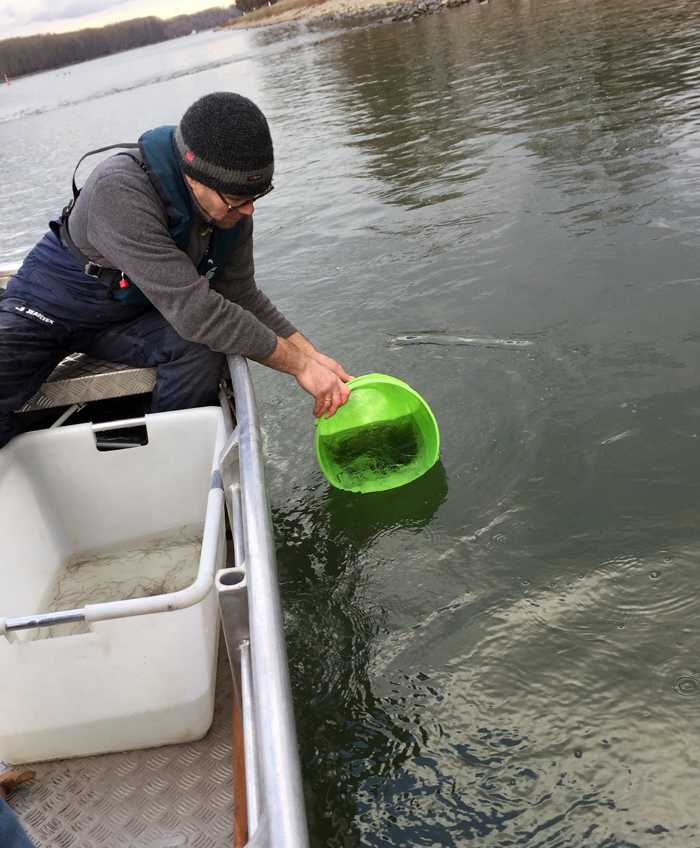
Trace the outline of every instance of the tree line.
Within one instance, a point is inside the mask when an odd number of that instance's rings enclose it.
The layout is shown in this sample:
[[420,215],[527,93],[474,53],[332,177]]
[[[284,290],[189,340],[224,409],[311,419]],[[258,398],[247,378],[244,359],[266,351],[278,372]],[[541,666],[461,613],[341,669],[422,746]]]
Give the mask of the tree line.
[[68,65],[190,34],[193,30],[208,29],[224,25],[248,9],[248,5],[267,5],[267,0],[239,0],[238,6],[232,5],[226,8],[210,8],[197,13],[181,15],[167,20],[152,16],[125,21],[98,28],[92,28],[58,34],[43,34],[0,40],[0,81],[5,74],[9,79],[31,73],[54,69]]

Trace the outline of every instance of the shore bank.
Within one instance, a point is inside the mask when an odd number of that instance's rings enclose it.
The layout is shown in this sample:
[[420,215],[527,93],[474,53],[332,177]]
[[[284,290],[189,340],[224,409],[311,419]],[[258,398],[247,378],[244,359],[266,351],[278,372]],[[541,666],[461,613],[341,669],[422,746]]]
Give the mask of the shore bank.
[[248,28],[295,21],[330,21],[356,23],[375,20],[390,19],[395,21],[410,20],[448,8],[458,7],[470,3],[485,3],[489,0],[397,0],[337,0],[327,0],[321,2],[310,0],[308,4],[300,5],[296,2],[290,3],[281,0],[276,5],[243,15],[226,26]]

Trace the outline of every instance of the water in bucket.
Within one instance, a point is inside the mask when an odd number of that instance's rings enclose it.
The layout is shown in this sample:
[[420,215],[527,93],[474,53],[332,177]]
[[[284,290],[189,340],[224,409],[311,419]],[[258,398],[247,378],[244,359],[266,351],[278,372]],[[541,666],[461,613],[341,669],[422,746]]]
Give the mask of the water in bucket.
[[388,422],[381,422],[347,430],[337,434],[322,438],[323,449],[331,463],[338,468],[338,478],[342,481],[352,484],[363,481],[369,477],[382,478],[400,471],[415,463],[420,451],[419,443],[420,435],[412,417],[406,416]]

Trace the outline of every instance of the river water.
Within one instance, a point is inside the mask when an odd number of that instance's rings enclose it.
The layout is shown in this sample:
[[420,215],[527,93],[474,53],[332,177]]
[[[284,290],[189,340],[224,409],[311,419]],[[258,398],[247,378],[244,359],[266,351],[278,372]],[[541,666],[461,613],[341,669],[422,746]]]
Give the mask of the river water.
[[[15,82],[0,89],[0,267],[16,263],[67,198],[73,163],[88,148],[133,139],[151,125],[175,121],[190,102],[208,90],[235,89],[256,99],[271,120],[277,155],[276,191],[256,207],[258,282],[307,335],[355,374],[381,370],[407,380],[432,404],[443,434],[441,462],[426,477],[394,493],[357,496],[330,490],[314,463],[310,402],[287,377],[254,368],[263,417],[292,671],[313,844],[327,848],[351,846],[699,846],[700,820],[696,798],[700,752],[700,419],[700,5],[694,0],[494,0],[406,23],[354,29],[291,27],[203,34]],[[416,334],[436,343],[411,344],[397,337]]]

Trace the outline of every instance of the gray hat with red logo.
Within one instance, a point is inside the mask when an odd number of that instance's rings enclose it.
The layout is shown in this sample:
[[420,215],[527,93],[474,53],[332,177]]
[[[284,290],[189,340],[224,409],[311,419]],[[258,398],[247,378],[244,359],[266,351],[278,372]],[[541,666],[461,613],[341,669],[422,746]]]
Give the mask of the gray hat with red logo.
[[174,142],[182,171],[207,186],[225,194],[244,196],[255,195],[265,191],[271,186],[274,169],[273,145],[267,121],[260,109],[251,100],[232,92],[217,92],[205,96],[196,101],[185,113],[174,133]]

